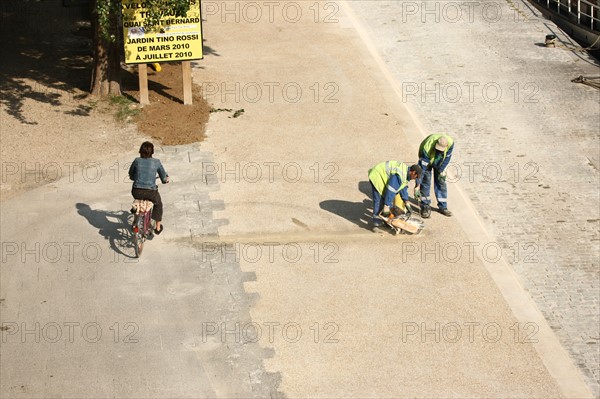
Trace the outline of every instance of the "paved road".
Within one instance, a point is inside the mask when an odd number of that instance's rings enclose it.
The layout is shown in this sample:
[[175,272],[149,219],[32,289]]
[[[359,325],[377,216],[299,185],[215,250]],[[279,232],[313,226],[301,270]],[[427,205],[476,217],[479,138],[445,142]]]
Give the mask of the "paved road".
[[[338,240],[358,227],[364,227],[365,190],[356,179],[367,167],[382,159],[395,158],[413,160],[419,138],[430,129],[415,126],[402,95],[401,84],[381,60],[381,54],[405,57],[394,61],[394,67],[407,73],[417,70],[425,74],[432,70],[422,63],[421,48],[404,48],[400,55],[394,52],[396,42],[412,40],[411,34],[428,42],[429,52],[436,45],[444,48],[443,55],[458,49],[465,59],[471,49],[464,44],[438,40],[446,26],[439,26],[437,31],[418,29],[403,35],[374,32],[372,38],[363,24],[373,17],[378,27],[400,28],[401,23],[392,19],[399,14],[379,2],[350,2],[351,7],[362,7],[356,19],[330,3],[321,3],[318,9],[307,4],[295,19],[289,14],[274,14],[272,24],[276,27],[279,40],[274,43],[263,37],[267,29],[246,16],[241,8],[238,21],[232,8],[210,8],[209,23],[214,32],[225,31],[227,35],[213,43],[219,57],[208,57],[194,78],[204,86],[208,99],[220,107],[244,108],[247,115],[239,120],[213,119],[209,144],[214,151],[222,185],[218,198],[223,198],[230,223],[219,230],[221,236],[232,242],[265,235],[267,239],[304,236]],[[531,323],[531,313],[518,308],[529,306],[527,295],[516,294],[521,280],[515,277],[517,287],[504,285],[507,276],[499,276],[493,250],[499,248],[505,262],[510,255],[494,229],[487,226],[477,236],[475,225],[488,216],[479,212],[479,197],[466,197],[466,204],[459,202],[458,193],[452,193],[462,227],[471,232],[463,241],[448,232],[447,221],[433,218],[428,225],[430,248],[415,241],[416,250],[412,259],[427,264],[431,262],[445,264],[453,260],[442,250],[456,244],[464,250],[471,242],[492,251],[481,254],[513,311],[524,317],[519,320]],[[259,293],[274,299],[260,301],[258,305],[265,304],[267,315],[281,299],[268,284],[260,285],[261,276],[273,284],[281,282],[267,271],[257,272]],[[250,38],[263,49],[269,63],[259,62],[259,69],[239,67],[254,56],[254,49],[243,45]],[[519,240],[516,257],[522,262],[529,261],[533,250],[528,241]],[[521,160],[523,154],[516,152],[515,157],[521,164],[517,181],[529,184],[531,166]],[[469,112],[481,120],[490,118],[486,101],[468,106]],[[323,173],[315,180],[315,168],[332,167],[321,172],[335,173],[335,181],[323,182]],[[452,65],[449,59],[431,54],[430,59],[441,59],[440,71],[447,71]],[[469,177],[463,172],[462,181],[455,185],[469,193]],[[274,162],[280,167],[272,182],[268,166]],[[303,179],[295,181],[297,174],[287,175],[281,171],[287,166],[292,172],[301,171]],[[374,42],[394,43],[383,50],[364,42]],[[440,121],[461,113],[454,110],[436,118]],[[314,95],[317,88],[330,96],[328,101]],[[465,73],[471,73],[478,68],[484,71],[489,65],[476,65]],[[507,189],[489,184],[502,197]],[[519,51],[526,52],[532,43],[520,43]],[[478,217],[460,208],[470,209],[474,203]],[[344,46],[339,39],[344,37],[352,43],[352,47]],[[474,24],[479,33],[486,32],[487,26]],[[564,59],[564,55],[544,53],[551,58]],[[338,216],[314,211],[318,203],[320,208]],[[536,335],[539,323],[526,333]],[[590,91],[587,95],[591,104],[596,92]],[[533,89],[523,83],[516,90]],[[321,50],[323,42],[331,44],[326,51]],[[380,263],[364,260],[379,269]],[[300,44],[294,41],[297,35],[304,39]],[[293,97],[302,88],[304,95]],[[357,38],[356,28],[364,35]],[[255,319],[263,316],[256,310]],[[349,62],[348,55],[358,59]],[[579,320],[592,325],[587,318]],[[524,118],[529,111],[522,109]],[[234,141],[240,146],[229,146]]]
[[162,234],[147,242],[141,259],[134,259],[129,232],[130,184],[127,177],[127,167],[136,154],[106,163],[86,163],[87,168],[72,167],[69,177],[2,204],[2,259],[1,290],[2,340],[1,355],[1,397],[266,397],[276,393],[277,374],[265,372],[262,362],[271,353],[255,344],[233,338],[225,346],[220,344],[220,335],[211,333],[223,323],[250,321],[247,308],[254,299],[245,293],[243,282],[253,276],[240,271],[237,262],[225,261],[216,269],[190,245],[177,244],[175,238],[190,242],[190,232],[215,234],[219,221],[212,218],[212,210],[223,206],[208,198],[213,189],[194,166],[213,157],[197,145],[157,148],[156,156],[163,161],[175,182],[160,188],[165,202],[166,228]]
[[[396,92],[376,53],[371,55],[355,19],[336,3],[282,3],[269,15],[271,4],[256,3],[263,13],[258,20],[253,8],[234,2],[205,2],[207,58],[195,66],[194,77],[216,108],[233,110],[212,113],[207,141],[199,145],[160,148],[158,152],[174,182],[160,188],[165,202],[165,233],[149,242],[141,260],[133,262],[127,238],[127,212],[130,200],[125,170],[134,153],[82,171],[2,204],[2,264],[0,286],[2,337],[0,370],[2,397],[70,396],[75,397],[415,397],[590,397],[582,378],[507,262],[492,251],[501,243],[478,214],[461,181],[451,191],[456,217],[450,219],[434,214],[422,235],[399,237],[370,231],[365,224],[369,205],[366,169],[384,159],[413,160],[422,130]],[[244,109],[242,116],[233,119],[233,111]]]
[[600,90],[569,82],[577,76],[598,76],[598,62],[582,53],[540,47],[546,34],[556,33],[565,45],[574,46],[570,40],[526,2],[456,2],[448,1],[414,2],[353,2],[348,3],[359,18],[371,43],[402,92],[402,101],[411,107],[427,132],[446,132],[457,138],[454,170],[461,186],[475,205],[487,228],[502,247],[508,260],[569,353],[585,375],[588,385],[599,395],[600,367],[599,170]]

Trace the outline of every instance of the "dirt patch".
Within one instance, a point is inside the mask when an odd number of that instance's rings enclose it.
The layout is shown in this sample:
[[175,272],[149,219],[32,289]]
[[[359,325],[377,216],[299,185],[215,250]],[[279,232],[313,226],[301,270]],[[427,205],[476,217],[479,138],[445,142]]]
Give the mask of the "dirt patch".
[[[160,72],[152,71],[149,67],[148,78],[150,104],[143,107],[140,112],[134,119],[140,132],[160,141],[163,145],[178,145],[202,141],[205,137],[205,128],[209,118],[210,107],[201,95],[200,87],[193,85],[193,100],[191,105],[183,105],[183,94],[182,71],[181,63],[162,63]],[[139,97],[137,74],[137,66],[127,67],[126,78],[123,83],[125,95],[138,101]]]

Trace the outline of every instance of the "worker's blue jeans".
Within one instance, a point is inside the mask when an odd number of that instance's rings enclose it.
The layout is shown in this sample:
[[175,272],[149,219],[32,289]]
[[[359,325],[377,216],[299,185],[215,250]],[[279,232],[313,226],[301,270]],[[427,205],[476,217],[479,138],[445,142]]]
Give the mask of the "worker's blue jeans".
[[441,181],[439,177],[440,172],[436,169],[431,170],[429,169],[424,170],[420,187],[420,192],[421,198],[420,202],[424,205],[430,205],[431,201],[430,193],[431,189],[431,176],[433,172],[434,178],[434,190],[436,198],[438,202],[438,207],[441,209],[447,208],[447,185],[445,181]]
[[372,188],[373,208],[373,217],[376,217],[381,211],[383,207],[382,195],[379,193],[371,181],[370,183]]

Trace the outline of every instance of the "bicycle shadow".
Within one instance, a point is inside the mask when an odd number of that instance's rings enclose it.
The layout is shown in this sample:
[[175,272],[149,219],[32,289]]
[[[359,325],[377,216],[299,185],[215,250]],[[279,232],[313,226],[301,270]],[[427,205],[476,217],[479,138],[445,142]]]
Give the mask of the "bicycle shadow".
[[89,224],[98,229],[99,234],[109,241],[111,249],[117,253],[129,258],[135,258],[134,248],[132,242],[132,236],[130,227],[134,216],[127,211],[115,211],[93,210],[89,205],[82,203],[76,203],[77,212],[87,220]]

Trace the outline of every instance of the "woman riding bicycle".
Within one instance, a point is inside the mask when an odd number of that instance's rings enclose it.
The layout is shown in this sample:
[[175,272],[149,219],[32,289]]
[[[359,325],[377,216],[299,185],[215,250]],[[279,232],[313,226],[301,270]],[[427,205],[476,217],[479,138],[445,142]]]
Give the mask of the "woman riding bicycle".
[[134,199],[143,200],[148,200],[153,203],[152,218],[155,222],[155,234],[159,234],[165,229],[161,224],[163,210],[163,206],[156,182],[157,173],[160,178],[162,183],[165,184],[169,182],[169,177],[159,159],[152,158],[154,151],[154,147],[151,142],[145,141],[141,146],[139,152],[140,156],[134,160],[129,170],[129,177],[133,181],[132,194]]

